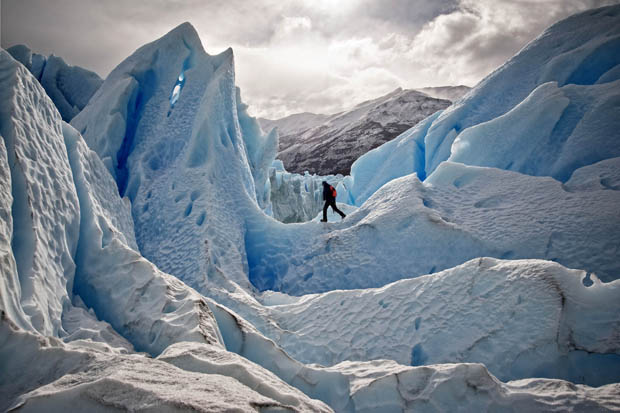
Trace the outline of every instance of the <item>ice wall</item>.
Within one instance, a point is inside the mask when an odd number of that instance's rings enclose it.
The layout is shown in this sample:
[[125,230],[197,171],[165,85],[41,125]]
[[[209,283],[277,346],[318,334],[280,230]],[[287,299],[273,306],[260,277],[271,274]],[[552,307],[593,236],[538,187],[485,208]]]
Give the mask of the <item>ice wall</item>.
[[0,133],[3,139],[3,200],[4,220],[2,241],[8,248],[4,253],[3,270],[2,307],[20,327],[47,335],[62,335],[61,315],[64,308],[70,305],[75,268],[74,257],[78,241],[80,213],[62,132],[60,115],[37,80],[5,51],[0,49]]
[[216,56],[206,54],[193,27],[185,22],[162,38],[139,49],[114,69],[86,108],[72,121],[72,125],[82,132],[88,144],[101,157],[116,180],[120,195],[128,197],[131,202],[137,242],[142,254],[164,271],[174,275],[196,288],[207,292],[209,282],[223,278],[217,274],[226,273],[228,278],[248,289],[252,288],[247,279],[247,262],[243,239],[244,230],[243,217],[248,209],[270,209],[267,169],[275,155],[278,136],[274,133],[263,135],[256,121],[248,115],[235,85],[233,55],[230,49]]
[[26,67],[41,84],[61,115],[63,120],[68,122],[82,110],[96,91],[104,81],[96,73],[77,66],[68,65],[62,58],[52,55],[48,57],[32,52],[26,45],[16,45],[6,50]]
[[274,218],[281,222],[286,223],[304,222],[312,220],[322,210],[324,203],[322,181],[326,181],[335,187],[341,184],[343,177],[340,175],[321,176],[315,175],[311,175],[307,172],[303,175],[287,172],[284,168],[281,161],[277,160],[269,170],[269,184],[271,192],[272,212]]

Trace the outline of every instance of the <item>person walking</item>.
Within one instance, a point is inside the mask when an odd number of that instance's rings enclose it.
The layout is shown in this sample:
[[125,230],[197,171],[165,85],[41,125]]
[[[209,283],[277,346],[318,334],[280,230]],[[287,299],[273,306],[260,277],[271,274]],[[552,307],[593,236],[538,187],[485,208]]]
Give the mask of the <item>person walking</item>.
[[332,210],[340,215],[343,220],[347,216],[343,212],[338,209],[336,205],[336,199],[337,193],[336,189],[325,181],[323,181],[323,198],[325,202],[323,209],[323,218],[320,222],[327,222],[327,210],[330,205]]

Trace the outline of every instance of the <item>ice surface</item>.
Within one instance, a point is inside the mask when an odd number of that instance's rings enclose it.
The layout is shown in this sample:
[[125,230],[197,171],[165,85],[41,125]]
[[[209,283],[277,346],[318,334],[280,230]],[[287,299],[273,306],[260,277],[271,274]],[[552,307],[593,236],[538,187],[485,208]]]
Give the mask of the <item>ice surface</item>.
[[25,45],[15,45],[7,50],[13,57],[24,65],[39,81],[65,121],[69,121],[83,109],[95,92],[104,81],[95,73],[78,66],[67,65],[62,58],[52,55],[48,57],[33,52]]
[[[62,335],[61,316],[64,307],[69,304],[75,268],[73,257],[77,247],[80,218],[76,193],[72,183],[72,178],[62,133],[60,116],[41,86],[22,65],[15,61],[7,52],[0,50],[0,133],[4,142],[3,182],[7,187],[3,190],[4,208],[8,208],[8,200],[12,197],[11,217],[12,225],[4,225],[3,238],[10,241],[15,264],[7,254],[7,277],[2,276],[3,290],[12,297],[4,298],[8,313],[17,316],[14,321],[24,328],[31,328],[45,335]],[[19,288],[15,287],[16,275],[19,282]],[[15,307],[18,301],[23,312]]]
[[395,139],[365,154],[353,163],[350,181],[345,181],[344,189],[348,193],[342,197],[343,201],[358,206],[362,205],[370,196],[386,183],[396,178],[416,172],[421,180],[425,179],[425,158],[424,139],[429,128],[442,111],[438,111]]
[[422,184],[415,174],[396,179],[385,185],[358,209],[344,220],[324,228],[311,224],[287,226],[264,219],[249,221],[246,242],[251,281],[261,290],[271,289],[297,295],[340,289],[377,287],[396,280],[435,272],[455,266],[476,257],[487,256],[507,259],[536,258],[556,261],[566,266],[594,272],[605,282],[618,278],[620,270],[615,249],[609,246],[620,244],[620,191],[603,189],[587,192],[567,192],[557,180],[546,177],[535,177],[498,169],[477,167],[445,162]]
[[559,380],[529,379],[505,383],[501,383],[480,364],[446,364],[423,367],[407,367],[383,360],[370,362],[345,362],[328,369],[340,372],[349,378],[351,385],[351,395],[350,410],[358,412],[420,411],[439,412],[472,411],[539,412],[572,409],[578,411],[618,409],[617,394],[620,389],[617,384],[594,388],[582,386]]
[[[188,24],[183,24],[155,42],[145,45],[114,69],[86,108],[71,123],[82,133],[89,146],[102,158],[117,182],[119,193],[131,201],[136,237],[140,252],[162,270],[174,275],[203,292],[207,291],[212,276],[219,280],[221,272],[238,284],[249,289],[244,244],[244,210],[269,209],[268,168],[273,160],[277,143],[277,134],[263,135],[256,121],[248,115],[234,84],[234,67],[232,49],[215,56],[206,54],[194,29]],[[179,73],[183,73],[183,87],[173,108],[170,101],[171,91],[179,80]]]
[[[78,133],[69,124],[64,124],[64,134],[76,189],[79,198],[81,215],[80,230],[80,243],[76,255],[77,266],[74,290],[99,317],[108,322],[134,345],[137,350],[157,355],[172,343],[180,341],[195,341],[221,345],[221,338],[215,321],[204,300],[195,292],[170,275],[163,273],[128,246],[126,231],[130,232],[130,226],[126,227],[124,233],[115,228],[114,222],[128,225],[128,205],[117,196],[115,184],[94,152],[90,151]],[[116,219],[109,218],[115,215]]]
[[307,172],[303,175],[288,172],[283,168],[282,161],[279,160],[269,169],[270,195],[272,205],[273,217],[279,221],[286,223],[303,222],[311,220],[315,217],[318,212],[322,210],[324,203],[322,182],[326,181],[335,187],[338,188],[343,178],[341,175],[331,175],[327,176],[311,175]]
[[545,83],[534,90],[528,97],[509,112],[490,121],[473,126],[463,131],[454,141],[449,160],[471,165],[488,166],[518,171],[532,175],[550,176],[565,182],[575,169],[607,158],[620,156],[620,138],[618,134],[620,122],[618,102],[620,98],[620,80],[614,82],[587,86],[570,84],[559,88],[556,82]]
[[233,378],[249,388],[264,396],[277,401],[284,405],[293,406],[300,410],[317,411],[330,411],[328,407],[317,402],[309,403],[306,395],[297,389],[282,382],[282,380],[269,371],[250,361],[234,353],[226,351],[214,346],[204,345],[198,345],[194,343],[180,343],[169,346],[158,358],[184,370],[208,374],[219,374]]
[[[157,360],[138,355],[121,355],[72,349],[53,337],[44,338],[21,330],[2,317],[0,331],[0,409],[19,408],[24,411],[57,410],[85,411],[130,410],[156,408],[168,411],[229,411],[234,408],[243,411],[331,411],[325,404],[308,398],[257,365],[233,354],[204,345],[181,343],[173,346]],[[483,409],[513,411],[548,411],[552,409],[619,409],[620,386],[616,384],[593,388],[556,380],[532,379],[501,383],[480,364],[450,364],[410,368],[390,361],[346,362],[327,369],[315,368],[316,375],[303,377],[309,388],[321,387],[330,395],[335,410],[340,412],[361,411],[415,410],[452,411],[460,409],[467,411]],[[24,371],[20,368],[26,363],[35,363],[38,368]],[[319,377],[323,386],[317,386]]]
[[620,190],[620,158],[614,158],[599,162],[589,166],[583,167],[575,171],[565,185],[564,188],[570,191],[593,191],[605,189],[614,190]]
[[390,359],[404,365],[420,365],[455,362],[481,362],[497,377],[504,381],[530,377],[552,377],[596,386],[620,381],[620,358],[616,336],[620,331],[620,281],[604,284],[590,274],[593,284],[587,287],[582,283],[588,275],[584,271],[570,270],[549,261],[525,260],[505,261],[482,257],[436,274],[396,282],[377,289],[338,291],[304,297],[300,301],[272,306],[270,315],[284,331],[279,342],[290,355],[303,362],[330,365],[347,360]]
[[[10,323],[2,314],[0,325],[0,409],[18,409],[22,411],[135,411],[139,410],[212,412],[227,411],[259,411],[263,412],[300,411],[328,412],[332,410],[322,403],[311,399],[287,385],[259,367],[233,355],[227,357],[225,352],[209,347],[209,351],[215,352],[212,358],[202,359],[203,364],[191,366],[187,371],[172,364],[183,364],[183,354],[177,350],[167,357],[170,363],[149,358],[142,355],[113,355],[106,353],[73,349],[51,337],[46,338],[25,332]],[[229,359],[229,374],[240,376],[245,371],[247,377],[268,377],[270,381],[245,385],[235,378],[219,374],[199,371],[208,363],[221,363],[223,358]],[[206,351],[200,347],[193,349],[188,342],[182,347],[202,355]],[[25,364],[37,365],[24,371]],[[263,394],[272,394],[273,398]]]

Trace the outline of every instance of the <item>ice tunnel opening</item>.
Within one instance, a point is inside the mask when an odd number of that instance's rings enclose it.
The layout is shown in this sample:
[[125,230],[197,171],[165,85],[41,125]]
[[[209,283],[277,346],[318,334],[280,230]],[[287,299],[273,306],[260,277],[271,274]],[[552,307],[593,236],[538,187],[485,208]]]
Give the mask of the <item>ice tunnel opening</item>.
[[136,135],[142,114],[147,103],[153,95],[157,80],[155,72],[151,69],[143,73],[134,75],[134,77],[139,84],[128,104],[126,127],[125,135],[122,143],[117,153],[117,158],[116,173],[118,190],[121,197],[125,196],[129,179],[128,159],[136,145]]
[[185,79],[184,68],[179,75],[171,92],[169,100],[170,100],[170,110],[167,115],[170,115],[171,111],[179,99],[180,95],[185,83]]

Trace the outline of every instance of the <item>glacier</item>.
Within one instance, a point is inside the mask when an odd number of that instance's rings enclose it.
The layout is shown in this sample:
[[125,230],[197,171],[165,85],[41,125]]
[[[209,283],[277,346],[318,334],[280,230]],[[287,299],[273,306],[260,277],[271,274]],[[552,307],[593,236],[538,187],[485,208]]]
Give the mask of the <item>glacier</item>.
[[90,99],[104,81],[95,73],[81,67],[69,65],[60,57],[52,55],[46,56],[32,52],[26,45],[16,45],[6,49],[12,56],[26,67],[41,84],[61,115],[63,120],[68,122],[74,117],[86,106]]
[[[183,24],[122,61],[69,125],[36,78],[5,51],[0,51],[0,217],[0,410],[39,411],[43,409],[207,411],[479,411],[620,410],[620,329],[618,264],[620,157],[608,151],[617,137],[613,125],[617,64],[607,58],[620,14],[619,5],[586,12],[556,24],[457,103],[358,160],[352,174],[338,182],[339,202],[350,204],[345,221],[284,224],[273,219],[272,178],[284,194],[286,181],[312,186],[313,179],[289,178],[275,159],[277,133],[264,134],[248,112],[235,85],[233,51],[208,56],[191,24]],[[513,120],[532,132],[555,131],[556,144],[514,146],[520,137],[518,129],[507,130],[506,139],[515,168],[502,164],[494,134]],[[580,103],[568,129],[550,109],[548,116],[530,118],[532,105],[546,103],[555,110],[566,100]],[[471,109],[472,125],[446,135],[439,158],[429,152],[434,134]],[[463,109],[475,100],[505,94],[507,103]],[[521,169],[533,155],[547,160],[555,149],[554,163],[540,163],[535,171]],[[576,76],[568,67],[571,60],[600,76]],[[529,86],[508,85],[507,79],[521,76]],[[540,63],[555,56],[562,57],[558,66]],[[591,68],[584,56],[602,56]],[[562,45],[561,53],[549,45],[550,39]]]
[[[343,175],[330,175],[324,176],[306,173],[302,175],[286,171],[281,160],[274,160],[269,170],[269,200],[271,204],[271,215],[277,220],[284,223],[306,222],[311,220],[321,213],[324,203],[322,182],[326,181],[337,188],[343,179]],[[351,207],[342,206],[346,209]]]

